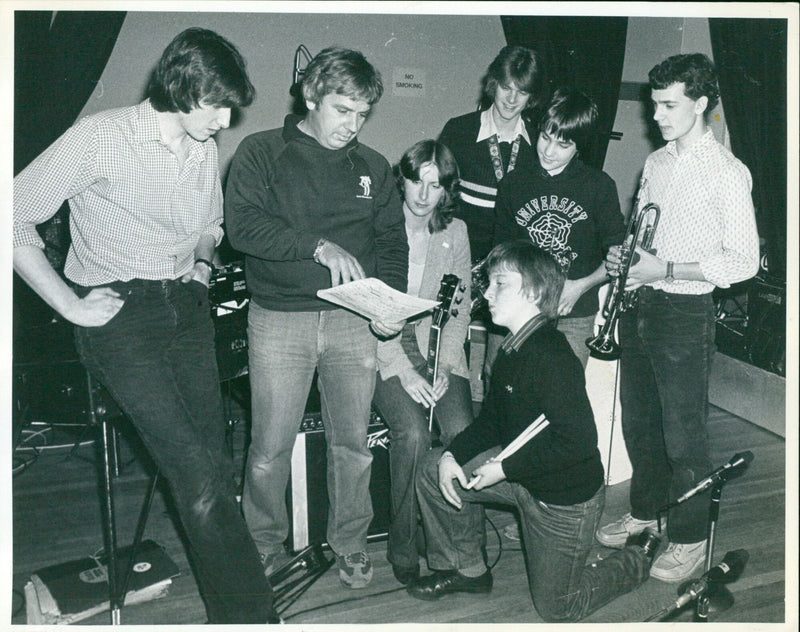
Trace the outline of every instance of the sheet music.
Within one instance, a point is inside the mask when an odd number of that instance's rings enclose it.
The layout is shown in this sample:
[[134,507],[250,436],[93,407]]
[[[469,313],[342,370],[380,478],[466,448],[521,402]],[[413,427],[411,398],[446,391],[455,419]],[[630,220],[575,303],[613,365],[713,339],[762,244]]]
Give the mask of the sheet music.
[[[549,425],[549,421],[546,419],[544,414],[542,414],[524,430],[497,455],[489,460],[493,462],[500,461],[513,454],[537,435]],[[466,489],[472,489],[482,476],[478,475],[469,480]]]
[[366,278],[340,285],[327,289],[317,291],[317,297],[353,311],[370,320],[376,320],[386,322],[396,322],[404,320],[416,315],[433,309],[440,302],[434,300],[424,299],[406,294],[392,288],[377,278]]

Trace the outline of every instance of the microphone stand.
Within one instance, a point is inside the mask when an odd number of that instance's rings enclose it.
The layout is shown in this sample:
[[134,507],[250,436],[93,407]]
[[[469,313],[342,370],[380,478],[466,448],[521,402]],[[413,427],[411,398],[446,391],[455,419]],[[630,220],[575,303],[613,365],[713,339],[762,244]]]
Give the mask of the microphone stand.
[[[694,621],[699,622],[707,622],[709,613],[720,613],[730,608],[734,602],[733,595],[727,587],[717,582],[710,582],[708,588],[695,599]],[[710,572],[712,564],[722,489],[726,480],[722,479],[711,488],[708,525],[707,534],[708,532],[704,573]],[[660,525],[661,515],[681,503],[673,502],[659,509],[657,514]],[[644,620],[651,621],[672,611],[669,607]],[[679,587],[678,592],[680,596],[689,588],[694,580],[689,580]]]
[[[726,586],[716,582],[709,585],[709,589],[699,596],[695,605],[695,621],[702,622],[707,622],[709,613],[715,613],[722,612],[730,608],[734,602],[733,595]],[[710,498],[709,515],[708,538],[705,567],[704,572],[709,572],[712,566],[713,554],[716,537],[716,530],[719,517],[719,511],[722,489],[724,482],[722,481],[711,487]]]

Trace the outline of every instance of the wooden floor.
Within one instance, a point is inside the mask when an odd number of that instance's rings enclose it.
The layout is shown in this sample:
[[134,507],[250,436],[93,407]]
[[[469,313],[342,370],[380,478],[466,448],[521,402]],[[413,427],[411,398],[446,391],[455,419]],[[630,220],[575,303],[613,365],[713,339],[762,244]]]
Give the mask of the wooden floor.
[[[741,578],[728,586],[736,599],[731,609],[711,615],[711,621],[797,624],[797,612],[791,612],[785,621],[785,440],[720,410],[712,408],[709,427],[713,446],[712,461],[721,465],[737,452],[750,449],[756,457],[744,475],[727,483],[723,491],[714,560],[715,564],[730,550],[745,548],[751,557]],[[25,436],[27,443],[65,443],[67,447],[43,449],[34,461],[30,452],[16,452],[13,486],[13,625],[26,623],[23,589],[31,574],[42,567],[88,556],[102,546],[99,494],[91,444],[84,444],[71,455],[69,444],[76,438],[60,429],[40,429],[41,436]],[[438,602],[420,602],[409,597],[394,579],[385,557],[385,541],[370,542],[369,552],[376,567],[372,584],[362,591],[343,589],[334,570],[328,571],[282,614],[288,624],[364,624],[401,623],[457,624],[466,623],[541,623],[532,606],[519,544],[503,538],[490,528],[488,554],[496,562],[494,591],[486,596],[455,595]],[[157,494],[145,535],[163,545],[181,572],[164,598],[123,608],[122,624],[204,624],[205,613],[178,536],[162,494]],[[584,621],[592,622],[639,622],[677,600],[676,586],[649,579],[640,589],[619,598]],[[121,544],[131,539],[148,478],[139,460],[128,462],[115,484],[115,501]],[[615,518],[627,509],[628,482],[608,487],[605,517]],[[488,515],[498,532],[514,519],[510,513],[492,509]],[[234,435],[235,456],[240,460],[246,423],[237,423]],[[109,624],[108,612],[87,619],[83,624]],[[691,608],[671,620],[692,621]],[[123,443],[123,458],[133,459],[134,449]],[[603,556],[610,551],[598,546],[592,555]]]

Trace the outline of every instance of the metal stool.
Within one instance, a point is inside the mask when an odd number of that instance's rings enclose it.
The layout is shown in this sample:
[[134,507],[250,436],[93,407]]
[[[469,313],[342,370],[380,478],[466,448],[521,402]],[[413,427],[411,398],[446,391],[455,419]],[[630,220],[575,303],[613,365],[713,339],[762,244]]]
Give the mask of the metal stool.
[[112,479],[119,474],[117,445],[112,422],[105,405],[97,401],[97,385],[87,370],[87,381],[90,424],[99,429],[101,442],[99,448],[101,460],[99,470],[103,492],[103,523],[104,543],[107,560],[111,625],[121,624],[121,610],[124,604],[131,576],[148,517],[159,478],[158,468],[152,476],[138,520],[128,563],[120,583],[117,538]]

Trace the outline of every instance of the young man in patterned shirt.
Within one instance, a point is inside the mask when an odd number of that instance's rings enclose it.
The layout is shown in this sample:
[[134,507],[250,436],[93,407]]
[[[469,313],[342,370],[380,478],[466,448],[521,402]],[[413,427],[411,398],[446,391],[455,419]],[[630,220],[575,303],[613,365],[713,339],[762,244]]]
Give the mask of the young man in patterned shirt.
[[[627,450],[633,467],[630,494],[631,512],[597,531],[597,540],[605,546],[622,547],[631,535],[656,525],[657,511],[690,489],[711,469],[707,431],[708,381],[714,348],[715,324],[712,290],[753,277],[758,270],[759,246],[751,194],[752,182],[748,169],[716,140],[705,119],[719,99],[716,71],[711,61],[702,53],[676,55],[655,66],[649,74],[655,120],[667,144],[649,156],[644,168],[639,204],[656,203],[662,212],[652,245],[656,255],[637,248],[635,262],[629,270],[627,290],[639,289],[638,307],[620,318],[622,423]],[[697,495],[668,512],[669,547],[654,563],[650,575],[666,582],[681,582],[702,567],[706,552],[708,498],[703,495]],[[606,261],[611,275],[618,274],[619,248],[613,247]]]
[[[222,237],[222,198],[216,146],[211,136],[229,125],[232,108],[249,106],[255,94],[241,56],[232,44],[212,31],[193,27],[177,35],[162,54],[148,88],[148,98],[138,105],[98,113],[78,121],[14,179],[14,269],[62,317],[75,325],[75,340],[82,362],[108,390],[136,428],[160,472],[169,483],[186,536],[209,623],[279,623],[268,582],[236,500],[232,464],[225,442],[225,428],[208,293],[214,250]],[[65,262],[65,282],[49,264],[35,226],[53,216],[65,200],[69,201],[72,242]]]

